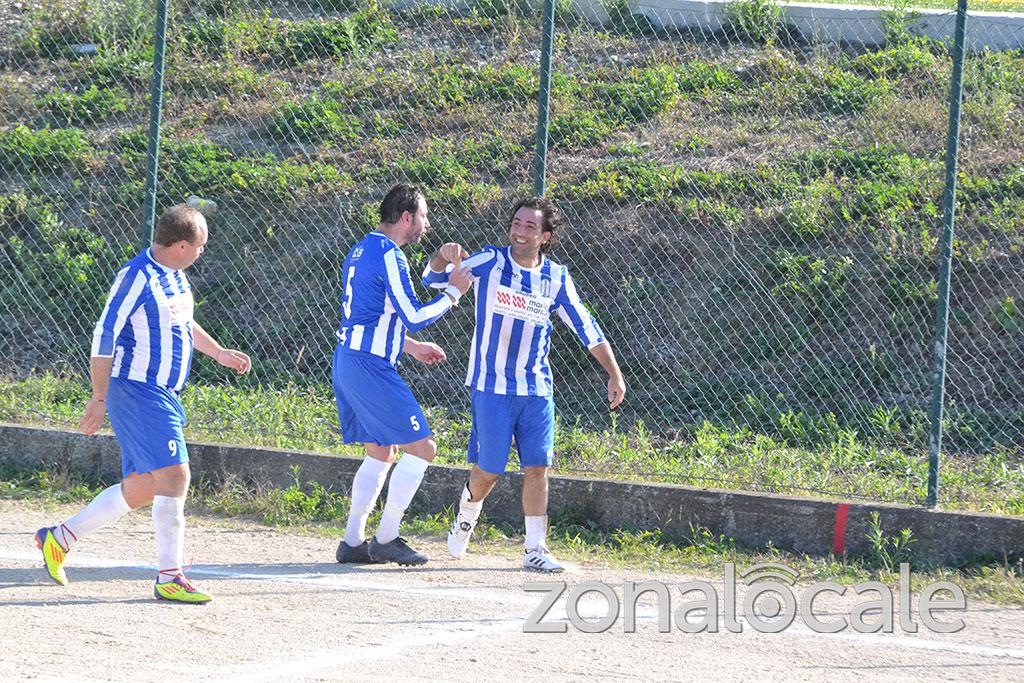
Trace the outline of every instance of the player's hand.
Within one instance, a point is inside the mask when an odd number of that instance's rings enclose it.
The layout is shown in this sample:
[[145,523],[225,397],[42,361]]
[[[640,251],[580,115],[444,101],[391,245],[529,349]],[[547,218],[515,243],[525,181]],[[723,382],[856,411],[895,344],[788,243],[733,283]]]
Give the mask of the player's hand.
[[79,431],[86,435],[94,435],[102,425],[106,414],[106,402],[94,399],[90,399],[82,416],[79,421],[78,426]]
[[414,345],[409,345],[407,340],[406,352],[417,360],[427,365],[431,365],[446,361],[447,357],[443,348],[436,344],[428,342],[418,342]]
[[461,294],[465,294],[473,283],[473,277],[471,269],[463,266],[456,266],[449,276],[448,284],[455,286],[459,290]]
[[463,258],[469,257],[468,253],[459,243],[450,242],[442,245],[438,250],[438,254],[446,263],[450,263],[459,266]]
[[250,357],[246,354],[240,351],[232,349],[222,349],[216,353],[215,360],[221,365],[235,370],[240,374],[247,374],[251,369],[252,364]]
[[623,402],[626,392],[626,388],[624,380],[621,376],[609,377],[608,384],[608,395],[609,409],[614,410]]

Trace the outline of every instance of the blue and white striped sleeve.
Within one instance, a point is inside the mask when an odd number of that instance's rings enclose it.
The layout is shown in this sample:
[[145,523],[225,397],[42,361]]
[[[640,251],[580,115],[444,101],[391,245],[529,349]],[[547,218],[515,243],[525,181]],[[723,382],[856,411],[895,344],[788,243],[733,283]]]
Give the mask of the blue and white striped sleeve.
[[129,318],[139,306],[147,281],[145,273],[140,269],[125,266],[116,276],[103,311],[94,329],[91,356],[96,357],[112,357],[118,336]]
[[403,323],[410,332],[415,332],[427,326],[439,318],[453,306],[451,300],[446,294],[440,294],[426,304],[420,304],[408,272],[408,266],[403,254],[398,249],[391,249],[384,254],[385,272],[385,286],[387,293]]
[[[476,253],[462,260],[462,265],[470,268],[474,277],[478,278],[485,274],[494,261],[494,252],[492,247]],[[433,288],[442,289],[447,285],[450,274],[454,269],[454,265],[449,264],[443,272],[434,271],[428,263],[422,275],[422,282],[424,286]]]
[[562,321],[571,328],[588,349],[592,348],[604,342],[605,339],[598,323],[579,298],[575,285],[567,269],[563,267],[560,286],[556,298],[557,312]]

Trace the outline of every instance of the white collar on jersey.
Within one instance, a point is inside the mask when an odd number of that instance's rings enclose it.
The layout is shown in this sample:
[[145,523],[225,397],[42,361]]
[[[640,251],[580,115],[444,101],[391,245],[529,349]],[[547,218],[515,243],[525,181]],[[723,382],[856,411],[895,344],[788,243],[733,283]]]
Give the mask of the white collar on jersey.
[[177,272],[175,269],[167,267],[156,260],[152,253],[151,247],[146,249],[145,254],[149,261],[158,268],[162,270],[167,273],[172,273]]

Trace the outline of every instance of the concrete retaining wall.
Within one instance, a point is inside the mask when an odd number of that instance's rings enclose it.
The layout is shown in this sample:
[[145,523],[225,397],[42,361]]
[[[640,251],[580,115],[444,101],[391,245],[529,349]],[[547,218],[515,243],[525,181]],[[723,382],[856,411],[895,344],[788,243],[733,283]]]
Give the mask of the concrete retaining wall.
[[[863,6],[803,3],[779,3],[782,10],[782,22],[790,27],[803,39],[809,42],[841,43],[869,47],[884,46],[885,9]],[[656,28],[712,33],[721,31],[727,18],[726,8],[732,0],[643,0],[629,3],[634,15],[645,17]],[[968,51],[1018,49],[1024,46],[1024,14],[1017,13],[969,11],[966,26]],[[921,9],[913,11],[907,25],[912,34],[952,43],[955,14],[952,10]],[[609,16],[600,0],[572,0],[574,8],[590,22],[603,25],[609,22]]]
[[[1015,559],[1024,556],[1024,517],[925,510],[921,508],[869,503],[841,503],[809,498],[712,490],[683,486],[635,483],[553,476],[551,483],[551,511],[570,510],[608,531],[620,528],[660,529],[673,534],[689,535],[691,524],[731,537],[744,546],[777,548],[823,556],[837,550],[855,553],[865,549],[869,515],[878,511],[886,533],[893,534],[910,527],[918,541],[913,547],[915,558],[923,562],[955,566],[979,558]],[[303,452],[192,443],[188,445],[194,478],[218,481],[233,479],[247,484],[286,487],[293,482],[292,467],[300,467],[302,481],[317,481],[330,490],[347,493],[360,459]],[[78,433],[0,424],[0,461],[22,467],[61,468],[114,480],[120,475],[119,450],[112,436],[84,437]],[[431,466],[415,502],[419,509],[436,514],[455,504],[466,476],[463,468]],[[521,524],[520,492],[522,477],[517,474],[502,479],[484,507],[489,519]]]

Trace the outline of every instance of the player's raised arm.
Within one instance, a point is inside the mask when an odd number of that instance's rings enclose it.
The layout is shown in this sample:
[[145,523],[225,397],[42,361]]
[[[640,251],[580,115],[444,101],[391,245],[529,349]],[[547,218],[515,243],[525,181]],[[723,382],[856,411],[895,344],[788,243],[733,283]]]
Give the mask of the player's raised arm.
[[385,271],[385,287],[389,297],[403,323],[410,331],[415,332],[434,322],[450,309],[468,289],[472,281],[466,269],[461,267],[455,270],[449,277],[449,283],[444,292],[425,304],[420,303],[415,293],[404,255],[398,250],[391,250],[384,255]]
[[[437,289],[442,289],[448,284],[450,275],[457,265],[462,265],[469,269],[474,279],[481,277],[493,264],[495,257],[495,251],[492,246],[469,256],[458,244],[449,243],[439,248],[428,262],[423,272],[421,281],[424,286]],[[458,260],[447,261],[447,258],[455,256],[454,247],[460,249]],[[442,252],[448,245],[453,245],[447,253]]]

